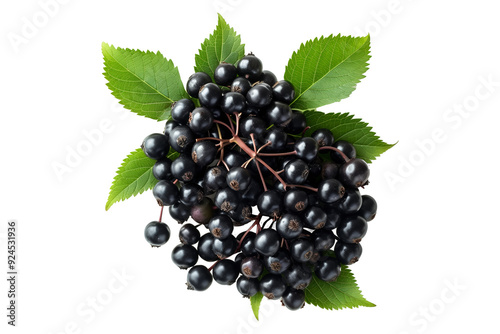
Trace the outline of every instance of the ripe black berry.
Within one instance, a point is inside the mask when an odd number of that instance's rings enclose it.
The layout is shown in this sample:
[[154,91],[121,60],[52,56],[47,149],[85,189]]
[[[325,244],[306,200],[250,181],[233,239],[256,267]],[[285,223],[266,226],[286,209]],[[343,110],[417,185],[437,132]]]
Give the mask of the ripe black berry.
[[320,207],[316,206],[312,206],[310,207],[304,211],[303,216],[303,220],[306,226],[306,227],[314,229],[319,229],[323,228],[326,224],[327,219],[327,215]]
[[346,265],[350,265],[356,263],[359,259],[362,253],[362,248],[360,243],[346,243],[338,241],[335,245],[334,250],[335,255],[339,262]]
[[163,223],[157,221],[153,221],[146,225],[144,235],[148,243],[155,247],[160,247],[168,241],[170,237],[170,231],[169,226]]
[[303,229],[303,224],[300,217],[296,215],[288,213],[285,213],[278,221],[276,227],[277,231],[283,238],[288,239],[293,239],[297,237],[302,233]]
[[188,223],[181,226],[179,230],[179,238],[181,243],[186,244],[192,245],[196,243],[200,240],[200,233],[198,229],[193,225]]
[[271,87],[267,84],[263,83],[260,83],[250,88],[246,95],[246,98],[249,105],[254,107],[261,108],[266,106],[270,104],[272,100],[272,91]]
[[157,180],[170,180],[172,179],[171,168],[172,161],[168,158],[165,157],[157,161],[153,167],[152,171],[154,176]]
[[187,285],[189,290],[203,291],[209,288],[212,283],[213,279],[211,274],[209,270],[205,266],[201,265],[196,265],[189,270],[187,276]]
[[302,184],[306,182],[309,176],[310,169],[308,164],[304,161],[300,159],[296,159],[291,161],[285,166],[284,173],[285,178],[289,183],[294,184]]
[[293,213],[300,213],[304,211],[308,207],[309,203],[308,195],[304,191],[296,189],[291,189],[285,193],[284,200],[284,205],[287,210]]
[[172,204],[169,208],[169,213],[171,217],[179,223],[183,223],[189,219],[190,215],[190,208],[183,204],[179,202]]
[[163,134],[155,133],[146,137],[143,142],[141,146],[144,152],[149,158],[157,160],[164,158],[168,153],[170,147],[168,137]]
[[236,191],[245,191],[249,186],[252,179],[252,175],[250,173],[246,168],[238,167],[233,167],[228,171],[226,179],[227,185],[232,189]]
[[267,70],[263,70],[261,76],[259,80],[260,82],[268,84],[271,88],[277,81],[277,77],[271,71]]
[[213,277],[216,282],[222,285],[230,285],[235,282],[239,275],[239,269],[234,261],[227,259],[223,259],[215,264],[213,268]]
[[293,85],[289,82],[285,80],[281,80],[277,82],[272,86],[273,90],[273,96],[275,100],[288,104],[289,104],[294,101],[295,95],[295,91]]
[[259,277],[262,273],[264,268],[262,263],[261,260],[256,257],[252,256],[251,257],[247,257],[241,260],[241,273],[246,277],[251,278],[255,278]]
[[260,290],[263,295],[269,299],[278,299],[282,296],[286,289],[286,286],[282,279],[281,275],[271,274],[266,274],[260,281]]
[[291,257],[298,262],[306,262],[310,260],[313,255],[314,251],[314,246],[312,242],[304,238],[300,238],[291,241],[289,245]]
[[217,153],[217,149],[215,145],[215,141],[208,140],[196,142],[193,146],[191,153],[191,157],[194,162],[200,167],[204,167],[212,163],[215,158]]
[[199,100],[202,105],[206,107],[213,107],[218,106],[222,97],[222,92],[218,85],[214,83],[208,83],[201,87],[201,88],[198,95]]
[[332,146],[334,142],[334,138],[332,133],[329,129],[321,128],[319,129],[318,129],[312,133],[311,137],[316,140],[319,146],[319,147],[328,146]]
[[184,184],[182,188],[181,186],[180,193],[180,201],[187,206],[191,206],[201,202],[204,198],[204,194],[203,189],[199,186],[195,184]]
[[276,274],[281,274],[291,266],[292,262],[289,252],[282,249],[280,249],[275,255],[269,256],[264,257],[264,265],[268,271],[268,272]]
[[197,263],[198,259],[198,252],[193,246],[185,244],[180,244],[175,247],[172,251],[171,258],[175,265],[176,265],[181,269],[185,269],[189,268],[193,266]]
[[282,200],[282,195],[274,190],[268,190],[260,195],[258,199],[257,205],[259,212],[263,215],[275,218],[279,217],[283,209]]
[[315,159],[317,156],[319,148],[318,143],[313,138],[309,137],[305,137],[298,140],[297,140],[294,147],[296,152],[297,156],[307,161],[311,161]]
[[345,186],[350,187],[361,187],[367,184],[370,175],[370,171],[368,165],[364,160],[355,158],[349,161],[342,165],[339,171],[339,179]]
[[181,125],[176,127],[170,132],[169,139],[170,146],[177,152],[186,152],[191,149],[192,146],[195,142],[195,136],[189,127],[184,125]]
[[237,92],[245,96],[250,89],[251,87],[251,83],[247,79],[242,77],[237,77],[231,84],[231,92]]
[[296,310],[300,309],[304,306],[305,302],[305,292],[302,290],[295,289],[288,287],[285,291],[282,297],[283,304],[290,310]]
[[220,239],[224,239],[228,237],[232,232],[234,227],[231,218],[225,215],[217,215],[212,218],[208,224],[208,228],[214,237]]
[[193,132],[198,133],[203,133],[207,131],[212,127],[214,119],[213,115],[211,111],[204,107],[201,107],[194,109],[190,116],[189,121],[189,126]]
[[292,111],[289,105],[285,104],[281,102],[273,101],[264,109],[265,116],[270,124],[274,124],[278,126],[284,127],[290,122],[292,115]]
[[295,289],[304,289],[308,286],[312,279],[312,275],[311,270],[304,265],[300,264],[301,263],[296,263],[283,273],[283,277],[286,283],[290,286]]
[[203,72],[199,72],[192,74],[188,79],[186,87],[186,90],[189,95],[195,98],[198,98],[199,90],[200,92],[201,87],[208,83],[212,82],[211,77],[207,74]]
[[240,276],[237,280],[236,285],[237,289],[241,295],[242,294],[245,297],[250,297],[254,296],[258,291],[259,293],[259,280],[256,278],[248,278],[244,276]]
[[219,239],[215,238],[213,242],[212,249],[219,259],[223,259],[232,255],[235,251],[238,245],[238,243],[236,239],[233,235],[229,235],[227,238],[223,239]]
[[356,214],[361,217],[363,217],[367,222],[372,220],[375,218],[377,210],[377,203],[373,197],[368,195],[362,195],[362,204],[360,208]]
[[208,233],[205,233],[199,240],[197,248],[199,256],[204,260],[210,262],[216,261],[218,259],[217,255],[213,252],[213,244],[215,239],[212,234]]
[[337,229],[337,235],[342,242],[349,243],[359,243],[366,234],[368,227],[366,220],[364,218],[357,216],[348,216],[341,221]]
[[250,54],[240,59],[236,65],[239,76],[247,78],[251,82],[258,80],[262,72],[263,67],[262,63],[259,58],[252,54]]
[[344,196],[346,190],[342,184],[338,180],[334,179],[328,179],[321,182],[318,187],[318,196],[321,201],[328,204],[334,203],[340,199]]
[[214,79],[217,84],[222,86],[226,86],[231,85],[231,84],[236,77],[237,75],[237,71],[236,67],[232,64],[223,62],[223,63],[219,64],[215,70],[214,73]]
[[173,177],[179,180],[186,182],[193,180],[196,175],[196,171],[197,169],[196,165],[193,160],[189,156],[185,155],[181,155],[173,161],[171,166],[171,170]]
[[[346,141],[342,140],[338,140],[340,141],[335,142],[332,146],[336,148],[342,152],[346,155],[348,159],[352,159],[356,157],[356,150],[354,146],[350,143]],[[330,150],[330,155],[332,160],[337,163],[342,164],[346,162],[345,160],[340,153],[337,152],[332,150],[331,152]]]
[[189,117],[190,113],[195,109],[195,104],[189,99],[183,99],[176,101],[172,106],[171,110],[171,114],[172,120],[179,123],[184,125],[187,124]]
[[245,111],[247,107],[245,96],[238,92],[227,92],[223,97],[220,106],[221,110],[227,114],[240,113]]
[[157,201],[159,205],[169,206],[177,202],[179,198],[179,192],[177,187],[169,181],[161,180],[154,186],[153,190],[153,194]]
[[239,197],[237,192],[229,188],[225,188],[218,191],[215,196],[214,201],[215,205],[221,210],[225,212],[229,212],[236,209],[238,207],[239,203]]
[[353,214],[357,212],[360,208],[362,204],[362,200],[361,195],[358,189],[348,188],[343,197],[332,205],[337,209],[337,211],[343,214]]
[[270,256],[275,254],[278,250],[280,246],[281,237],[277,231],[270,229],[264,229],[256,235],[255,240],[255,249],[261,254],[266,256]]
[[322,280],[327,282],[331,282],[336,280],[340,274],[341,268],[340,264],[338,260],[332,257],[324,257],[318,261],[315,265],[315,273],[318,278]]

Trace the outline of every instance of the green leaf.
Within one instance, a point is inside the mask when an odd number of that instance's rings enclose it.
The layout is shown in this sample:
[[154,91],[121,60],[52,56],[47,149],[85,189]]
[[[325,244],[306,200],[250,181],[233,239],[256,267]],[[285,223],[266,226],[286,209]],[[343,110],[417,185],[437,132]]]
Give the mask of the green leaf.
[[253,313],[256,319],[259,320],[259,310],[261,302],[263,298],[263,294],[260,292],[256,292],[258,293],[251,297],[250,296],[250,300]]
[[172,103],[183,98],[188,98],[177,67],[175,67],[172,61],[165,58],[160,52],[154,53],[149,51],[145,52],[138,50],[124,49],[103,43],[102,48],[104,59],[104,76],[108,81],[107,85],[114,95],[124,107],[140,115],[160,121],[167,119]]
[[321,280],[314,274],[311,282],[305,290],[305,300],[308,304],[312,304],[321,308],[330,310],[332,309],[339,310],[337,309],[360,307],[358,306],[373,307],[376,305],[366,300],[363,296],[350,269],[346,266],[342,266],[341,272],[336,281],[327,283]]
[[218,24],[212,35],[202,43],[201,48],[195,56],[195,72],[204,72],[210,75],[213,80],[213,75],[216,68],[221,62],[225,62],[233,64],[239,59],[244,56],[244,44],[241,44],[241,40],[240,35],[237,35],[233,28],[229,26],[220,14],[218,16]]
[[309,110],[304,112],[308,123],[312,127],[305,133],[309,135],[318,128],[326,128],[331,130],[334,136],[335,140],[347,140],[355,146],[357,153],[357,157],[362,159],[369,163],[384,152],[396,144],[388,144],[384,142],[372,131],[372,127],[359,119],[353,118],[354,116],[347,113],[325,113],[317,111],[313,111]]
[[291,105],[294,109],[305,110],[314,109],[318,107],[342,100],[350,95],[354,90],[358,82],[364,77],[364,73],[368,67],[370,40],[369,35],[364,37],[338,36],[327,36],[308,41],[299,48],[291,57],[286,68],[284,78],[294,85],[297,96]]
[[[128,155],[124,160],[121,166],[118,168],[117,173],[111,186],[105,209],[107,210],[116,202],[125,200],[131,197],[153,188],[158,181],[155,178],[152,173],[152,169],[156,161],[147,157],[144,153],[142,149],[139,148]],[[167,158],[174,159],[180,154],[171,149]]]

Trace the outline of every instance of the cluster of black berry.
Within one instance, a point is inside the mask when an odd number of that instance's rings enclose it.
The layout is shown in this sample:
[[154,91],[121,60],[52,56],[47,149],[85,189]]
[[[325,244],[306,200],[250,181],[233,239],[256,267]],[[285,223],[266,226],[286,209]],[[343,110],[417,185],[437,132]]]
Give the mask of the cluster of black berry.
[[[153,134],[145,138],[142,147],[146,156],[157,160],[153,168],[153,175],[159,180],[152,192],[161,206],[168,206],[171,217],[183,224],[191,217],[198,225],[187,223],[180,228],[179,235],[181,243],[172,250],[172,260],[181,269],[189,269],[187,276],[188,289],[206,290],[213,281],[226,285],[235,283],[239,293],[248,297],[260,292],[270,299],[281,299],[284,305],[294,310],[302,307],[305,299],[304,290],[311,281],[313,273],[321,280],[334,281],[340,273],[342,264],[354,264],[362,254],[360,242],[367,232],[367,224],[376,214],[377,204],[371,196],[361,195],[358,189],[368,183],[369,169],[365,161],[357,158],[355,148],[350,142],[336,140],[329,129],[317,129],[309,138],[303,135],[308,130],[304,113],[292,110],[289,105],[295,98],[294,88],[287,80],[278,81],[274,73],[262,69],[262,62],[251,53],[239,60],[236,65],[222,63],[214,70],[214,83],[208,74],[201,72],[193,74],[187,82],[187,91],[193,99],[181,99],[174,104],[163,134]],[[160,246],[169,240],[170,229],[160,220],[149,223],[145,231],[146,240],[153,246]],[[181,154],[173,161],[166,157],[171,147]],[[216,263],[209,267],[198,264],[199,258]],[[201,236],[200,225],[208,230]],[[243,230],[236,237],[232,234],[238,229]]]

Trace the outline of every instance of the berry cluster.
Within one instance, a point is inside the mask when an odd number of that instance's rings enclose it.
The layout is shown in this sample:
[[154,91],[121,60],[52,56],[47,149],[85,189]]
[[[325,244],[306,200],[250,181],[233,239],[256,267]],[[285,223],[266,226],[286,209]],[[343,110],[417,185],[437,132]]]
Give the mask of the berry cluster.
[[[294,310],[303,307],[305,298],[304,290],[311,281],[313,274],[323,281],[334,281],[340,273],[342,264],[348,265],[357,262],[362,252],[360,242],[367,232],[367,224],[376,214],[377,204],[371,196],[361,195],[358,188],[367,185],[370,172],[365,161],[356,157],[356,149],[350,142],[335,139],[329,129],[318,129],[309,137],[303,136],[308,128],[303,113],[291,109],[289,104],[296,98],[292,83],[284,80],[279,81],[272,72],[263,70],[261,61],[252,53],[240,59],[236,64],[222,63],[214,70],[214,82],[207,73],[197,72],[188,79],[186,90],[193,99],[181,99],[174,104],[163,134],[152,134],[145,138],[142,147],[148,157],[157,160],[153,168],[153,175],[159,180],[152,192],[161,207],[168,206],[171,217],[182,224],[179,232],[180,244],[174,248],[171,257],[174,263],[181,269],[189,269],[187,276],[187,288],[201,291],[207,289],[214,281],[224,285],[236,284],[237,290],[245,297],[253,296],[259,291],[269,299],[280,299],[287,308]],[[168,241],[170,234],[169,226],[161,222],[161,218],[146,225],[145,237],[152,246],[160,246]],[[171,148],[181,154],[173,161],[166,157]],[[209,268],[198,263],[199,258],[207,262],[216,262]],[[193,219],[198,225],[185,223],[189,218]],[[203,235],[199,230],[200,225],[207,229]]]

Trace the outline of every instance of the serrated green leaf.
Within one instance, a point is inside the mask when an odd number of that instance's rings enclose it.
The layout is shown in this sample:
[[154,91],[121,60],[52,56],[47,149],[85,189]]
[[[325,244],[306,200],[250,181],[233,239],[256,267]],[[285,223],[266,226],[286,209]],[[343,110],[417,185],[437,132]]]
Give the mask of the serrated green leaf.
[[250,296],[250,300],[253,313],[256,319],[259,320],[259,311],[261,302],[263,298],[263,294],[260,292],[256,292],[258,293],[251,297]]
[[160,52],[154,53],[149,51],[145,52],[138,50],[124,49],[103,43],[102,48],[104,59],[104,76],[108,81],[107,85],[114,95],[124,107],[140,115],[160,121],[167,119],[172,103],[183,98],[188,98],[177,67],[175,67],[172,61],[165,58]]
[[318,111],[305,111],[304,114],[306,116],[307,122],[311,127],[306,133],[308,135],[320,128],[326,128],[332,131],[335,140],[345,140],[351,143],[355,146],[357,153],[357,157],[362,159],[369,163],[376,159],[380,155],[396,144],[388,144],[384,142],[373,132],[371,127],[366,123],[359,119],[354,118],[354,116],[347,113],[325,113]]
[[213,80],[213,75],[216,68],[221,62],[225,62],[233,64],[239,59],[244,56],[244,44],[241,44],[241,40],[240,35],[237,35],[233,28],[229,26],[220,14],[218,16],[218,24],[213,33],[202,43],[201,48],[195,56],[195,72],[204,72],[210,75]]
[[[105,207],[106,211],[116,202],[125,200],[131,197],[153,188],[156,183],[158,182],[153,175],[152,169],[156,161],[147,157],[144,153],[142,149],[139,148],[128,155],[118,169],[117,173],[111,186],[107,202]],[[171,149],[167,158],[174,159],[180,154]]]
[[358,82],[363,78],[368,66],[370,42],[369,35],[365,37],[337,36],[327,36],[308,41],[300,47],[298,51],[294,52],[286,67],[284,78],[294,85],[296,93],[296,97],[291,106],[296,109],[303,110],[308,110],[339,101],[349,96],[354,90]]
[[335,282],[325,282],[321,280],[314,274],[311,282],[305,290],[305,301],[310,304],[329,310],[334,309],[353,308],[361,306],[370,307],[374,307],[376,305],[366,300],[362,294],[350,269],[346,266],[342,266],[341,273]]

